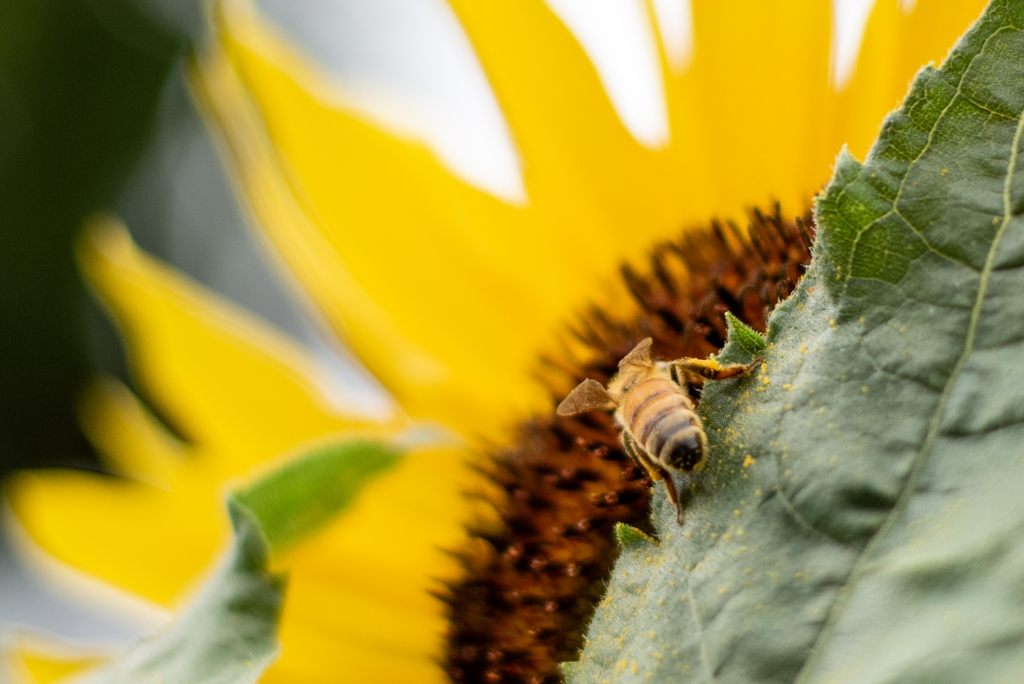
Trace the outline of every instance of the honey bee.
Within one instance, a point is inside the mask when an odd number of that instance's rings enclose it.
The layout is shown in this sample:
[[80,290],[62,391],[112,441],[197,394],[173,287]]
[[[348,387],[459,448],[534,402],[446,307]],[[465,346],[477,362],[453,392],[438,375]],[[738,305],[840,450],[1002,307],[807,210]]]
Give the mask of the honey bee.
[[606,388],[594,379],[583,380],[557,407],[557,415],[570,416],[594,410],[614,410],[623,448],[638,465],[643,467],[655,481],[664,479],[667,492],[677,511],[677,523],[681,525],[683,516],[679,493],[674,487],[671,472],[695,472],[703,466],[707,450],[707,440],[702,423],[685,390],[687,382],[701,382],[706,379],[720,380],[743,374],[762,361],[758,359],[749,364],[722,365],[712,359],[684,358],[666,362],[654,362],[651,355],[652,338],[645,338],[619,362],[618,372]]

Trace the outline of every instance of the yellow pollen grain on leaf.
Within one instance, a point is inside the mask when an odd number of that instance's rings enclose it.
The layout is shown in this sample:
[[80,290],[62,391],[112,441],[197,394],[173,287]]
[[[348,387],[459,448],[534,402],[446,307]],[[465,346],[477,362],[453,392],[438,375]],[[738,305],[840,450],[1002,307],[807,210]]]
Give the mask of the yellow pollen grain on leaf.
[[638,669],[638,667],[636,661],[632,661],[630,665],[630,670],[632,674],[636,674]]
[[721,537],[725,540],[727,540],[731,538],[731,534],[729,533],[724,533]]
[[762,378],[762,383],[765,385],[770,385],[771,381],[769,377],[765,376],[763,377]]
[[740,509],[735,509],[733,514],[738,516],[742,514],[741,513]]
[[743,462],[742,463],[742,467],[748,467],[756,463],[756,459],[749,454],[746,454]]
[[727,593],[727,589],[724,587],[720,587],[719,592],[720,595],[723,595]]
[[663,598],[659,598],[658,600],[658,604],[661,605],[665,604],[664,603],[664,599]]
[[804,354],[808,353],[808,349],[806,345],[807,344],[801,344],[798,350],[800,354],[801,353]]
[[759,496],[762,494],[762,490],[760,489],[756,489],[754,493],[755,496]]
[[743,536],[744,534],[744,530],[741,528],[736,531],[736,535],[739,536]]
[[948,168],[942,168],[940,172],[940,176],[945,177],[948,173]]
[[651,654],[654,658],[659,659],[659,660],[663,658],[663,654],[656,652],[655,652]]
[[790,391],[792,389],[792,385],[789,383],[785,383],[783,386],[783,387],[786,391]]
[[743,571],[748,574],[749,574],[753,572],[753,568],[752,567],[748,567]]
[[862,386],[861,391],[866,394],[869,392],[869,388],[866,386]]

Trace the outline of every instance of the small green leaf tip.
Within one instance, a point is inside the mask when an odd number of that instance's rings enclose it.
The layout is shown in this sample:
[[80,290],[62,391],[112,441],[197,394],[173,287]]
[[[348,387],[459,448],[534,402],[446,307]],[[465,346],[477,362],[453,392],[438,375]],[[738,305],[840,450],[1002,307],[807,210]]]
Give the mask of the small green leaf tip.
[[288,460],[284,464],[234,493],[234,497],[256,515],[273,549],[279,551],[312,531],[351,505],[366,484],[396,465],[402,458],[405,450],[396,443],[384,440],[363,438],[320,445]]
[[725,317],[728,328],[727,348],[731,351],[741,350],[749,356],[751,360],[764,352],[766,343],[761,334],[749,327],[730,312],[726,312]]
[[[863,165],[844,152],[816,209],[817,231],[812,260],[798,288],[771,314],[763,365],[751,382],[707,384],[698,407],[709,437],[706,467],[692,478],[682,529],[663,493],[654,495],[655,553],[620,553],[578,664],[567,670],[568,684],[734,684],[806,684],[896,682],[903,684],[988,684],[1019,680],[1024,666],[1024,326],[1024,0],[995,0],[938,69],[927,67],[918,74],[902,107],[887,117]],[[738,342],[738,328],[731,324],[730,347]]]
[[656,540],[639,529],[628,524],[619,522],[614,525],[614,532],[619,544],[622,549],[629,549],[643,543],[648,544],[657,544]]
[[281,653],[277,630],[283,596],[284,579],[268,572],[267,565],[270,550],[257,518],[251,511],[230,497],[227,506],[235,533],[234,542],[211,577],[174,620],[156,633],[140,641],[112,663],[74,680],[73,684],[137,684],[141,682],[202,682],[206,684],[254,684]]

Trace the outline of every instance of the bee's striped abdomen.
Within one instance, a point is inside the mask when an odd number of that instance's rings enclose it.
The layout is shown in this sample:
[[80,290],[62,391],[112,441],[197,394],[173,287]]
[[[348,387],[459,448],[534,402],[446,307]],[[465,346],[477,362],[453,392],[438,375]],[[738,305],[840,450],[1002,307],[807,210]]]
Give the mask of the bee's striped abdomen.
[[705,439],[700,420],[688,398],[675,383],[665,378],[655,377],[646,380],[630,391],[622,407],[624,421],[632,434],[652,458],[671,468],[687,471],[696,469],[703,462]]

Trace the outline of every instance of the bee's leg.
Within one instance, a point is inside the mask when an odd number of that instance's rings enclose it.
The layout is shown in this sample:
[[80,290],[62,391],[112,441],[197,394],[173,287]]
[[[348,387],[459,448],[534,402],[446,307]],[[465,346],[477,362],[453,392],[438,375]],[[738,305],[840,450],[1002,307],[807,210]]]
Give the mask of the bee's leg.
[[621,434],[624,449],[634,461],[645,468],[653,480],[663,480],[666,488],[667,493],[677,512],[677,524],[682,525],[683,513],[679,495],[669,471],[649,457],[645,449],[639,445],[627,431],[623,430]]
[[677,382],[684,378],[691,381],[695,380],[699,383],[706,379],[721,380],[744,374],[763,362],[762,358],[758,358],[748,364],[721,364],[716,360],[710,359],[684,358],[669,362],[672,376]]
[[623,430],[620,435],[624,450],[638,466],[642,467],[646,471],[653,481],[657,481],[663,477],[662,473],[656,469],[644,450],[635,440],[627,430]]

